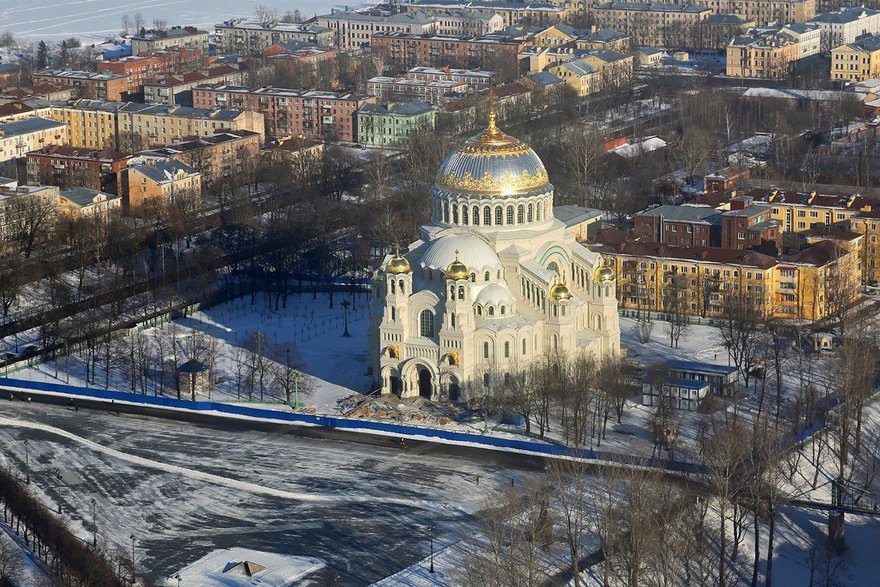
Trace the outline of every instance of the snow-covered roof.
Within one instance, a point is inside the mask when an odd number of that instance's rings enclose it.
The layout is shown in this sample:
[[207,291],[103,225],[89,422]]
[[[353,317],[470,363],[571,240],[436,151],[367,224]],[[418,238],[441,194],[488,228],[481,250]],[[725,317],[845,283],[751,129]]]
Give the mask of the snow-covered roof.
[[498,268],[501,264],[499,258],[493,249],[484,241],[475,235],[467,234],[453,234],[442,237],[429,245],[419,264],[425,268],[444,270],[457,258],[470,269]]
[[[179,584],[176,575],[180,577],[180,584],[189,587],[214,587],[221,585],[228,587],[250,586],[273,587],[286,587],[304,579],[324,566],[323,561],[309,557],[292,556],[258,551],[237,547],[214,551],[166,578],[165,585],[175,587]],[[248,562],[253,574],[238,571],[244,569],[238,565]]]
[[475,301],[479,304],[497,306],[505,305],[509,307],[513,305],[515,300],[512,295],[505,286],[497,283],[493,283],[483,287],[478,294]]

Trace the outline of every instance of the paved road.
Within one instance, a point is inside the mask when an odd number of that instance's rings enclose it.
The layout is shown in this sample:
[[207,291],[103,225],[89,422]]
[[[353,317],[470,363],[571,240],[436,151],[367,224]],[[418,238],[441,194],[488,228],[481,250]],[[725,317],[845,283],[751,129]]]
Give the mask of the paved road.
[[[486,505],[501,484],[524,484],[541,473],[533,460],[466,450],[453,457],[426,443],[401,448],[394,439],[367,444],[311,437],[286,428],[255,430],[233,423],[215,426],[130,415],[4,400],[0,405],[0,447],[0,466],[5,458],[10,466],[24,472],[24,440],[28,440],[32,484],[47,502],[60,507],[74,530],[86,540],[92,538],[91,499],[95,499],[99,544],[130,552],[130,534],[136,535],[136,560],[155,582],[216,548],[238,546],[324,559],[329,566],[311,584],[326,584],[334,576],[338,585],[364,585],[395,572],[422,558],[429,551],[427,526],[435,523],[441,541],[455,541],[472,532],[474,513]],[[9,425],[10,421],[25,422],[25,427]]]

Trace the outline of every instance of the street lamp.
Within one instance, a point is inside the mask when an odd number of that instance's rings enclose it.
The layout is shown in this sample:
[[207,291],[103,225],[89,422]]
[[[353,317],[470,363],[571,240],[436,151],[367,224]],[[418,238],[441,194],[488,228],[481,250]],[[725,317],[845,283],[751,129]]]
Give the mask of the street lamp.
[[433,533],[434,527],[432,524],[429,528],[430,538],[430,565],[429,572],[433,574],[435,572],[434,567],[434,552]]
[[135,541],[136,539],[134,534],[130,534],[131,544],[132,553],[131,551],[132,576],[132,585],[135,581],[135,571],[136,567],[135,554]]
[[95,497],[91,499],[92,510],[93,532],[93,548],[96,548],[97,544],[97,535],[96,512],[96,502]]
[[484,428],[483,432],[485,435],[488,431],[488,407],[489,387],[488,380],[485,383],[485,390],[483,400],[484,424]]
[[178,584],[178,587],[180,587],[182,578],[181,578],[180,574],[177,574],[173,577],[177,580]]
[[30,484],[29,465],[29,444],[28,440],[24,440],[25,454],[25,458],[26,480],[26,484]]
[[351,303],[347,300],[343,300],[341,304],[344,310],[344,330],[343,337],[351,337],[348,328],[348,310]]

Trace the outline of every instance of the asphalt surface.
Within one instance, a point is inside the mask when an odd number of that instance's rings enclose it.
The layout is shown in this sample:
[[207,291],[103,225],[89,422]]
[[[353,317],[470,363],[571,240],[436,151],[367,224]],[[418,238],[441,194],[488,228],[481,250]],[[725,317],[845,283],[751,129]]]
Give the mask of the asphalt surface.
[[[52,431],[0,424],[0,463],[25,473],[24,439],[28,441],[28,460],[32,487],[70,523],[73,530],[87,542],[93,535],[91,499],[95,499],[98,546],[130,554],[132,534],[138,563],[154,584],[214,549],[235,546],[324,559],[328,567],[311,578],[309,585],[365,585],[412,565],[429,553],[428,526],[435,525],[439,545],[459,540],[473,532],[475,512],[489,504],[500,485],[525,483],[541,474],[541,464],[524,457],[500,455],[465,448],[451,449],[426,443],[401,444],[399,439],[367,439],[363,442],[351,442],[285,427],[252,428],[244,423],[209,424],[167,420],[143,415],[114,413],[82,408],[4,400],[0,405],[0,417],[54,427],[79,437],[71,440]],[[260,493],[260,486],[288,494],[282,496]],[[213,481],[202,478],[204,473],[214,475]],[[149,459],[148,464],[130,458]]]

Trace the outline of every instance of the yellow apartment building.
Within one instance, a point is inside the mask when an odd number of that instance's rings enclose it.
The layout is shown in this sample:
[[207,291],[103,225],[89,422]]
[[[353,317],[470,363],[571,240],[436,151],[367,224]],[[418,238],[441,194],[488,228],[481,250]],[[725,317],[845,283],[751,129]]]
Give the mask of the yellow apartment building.
[[880,35],[875,35],[858,41],[833,48],[831,52],[831,68],[830,75],[832,80],[842,80],[856,82],[880,77]]

